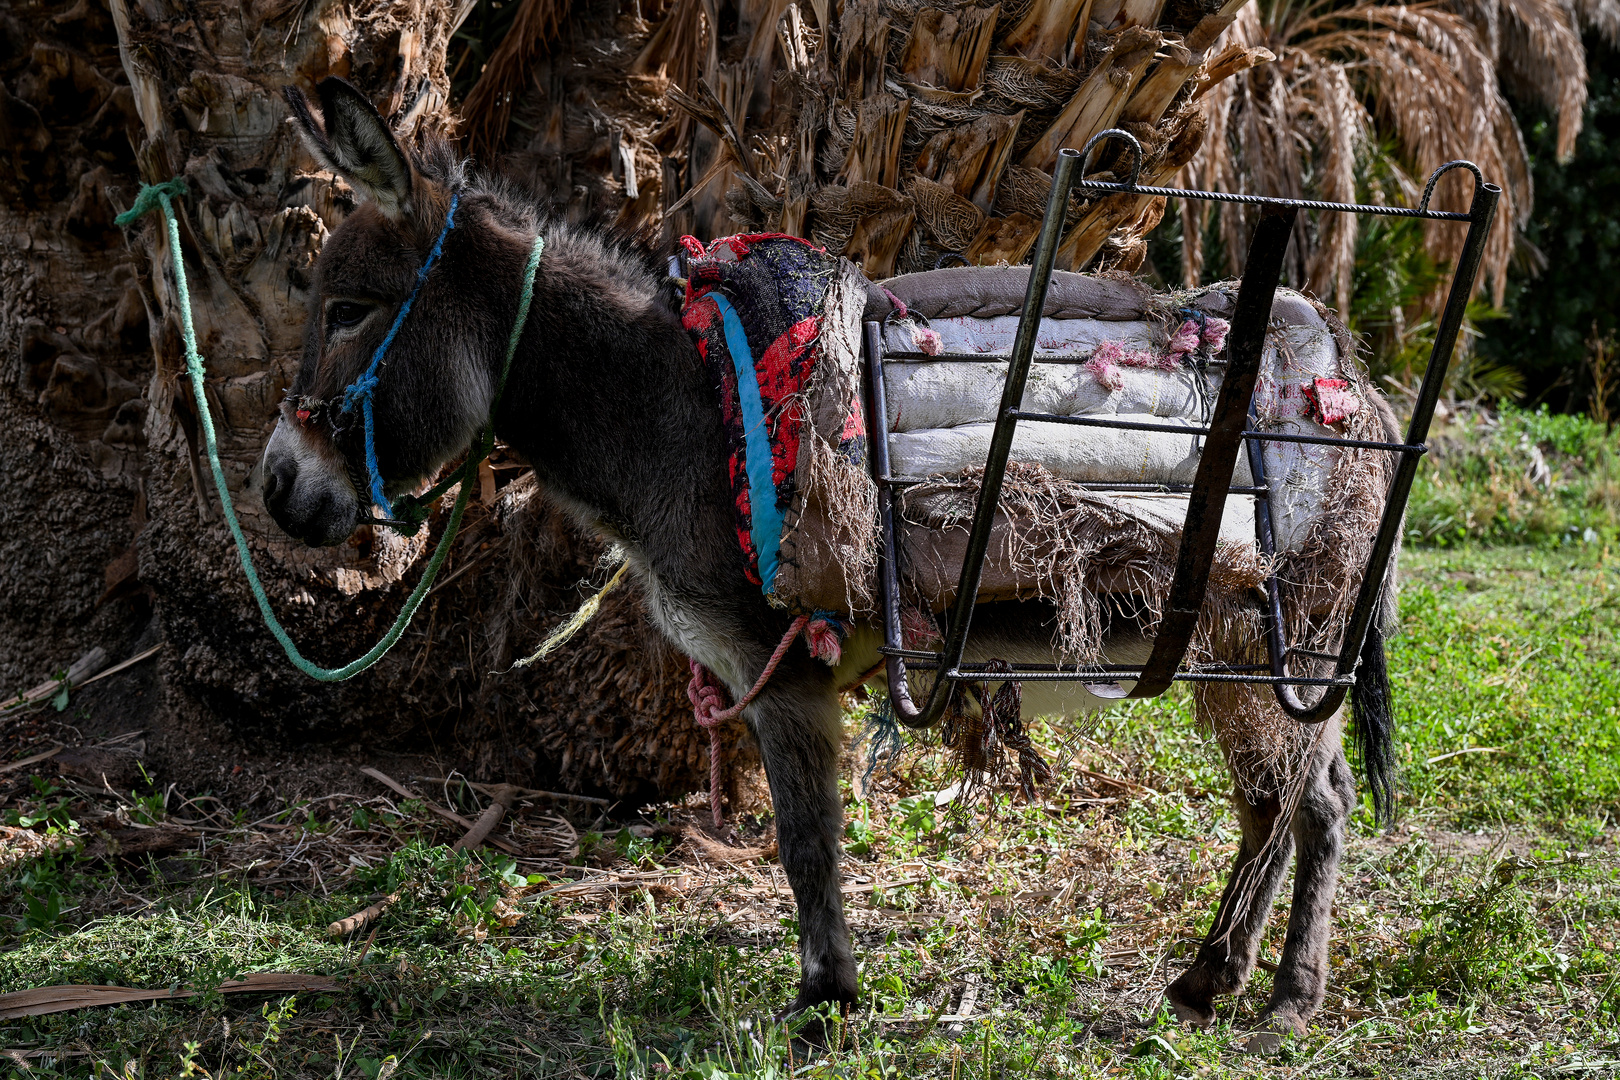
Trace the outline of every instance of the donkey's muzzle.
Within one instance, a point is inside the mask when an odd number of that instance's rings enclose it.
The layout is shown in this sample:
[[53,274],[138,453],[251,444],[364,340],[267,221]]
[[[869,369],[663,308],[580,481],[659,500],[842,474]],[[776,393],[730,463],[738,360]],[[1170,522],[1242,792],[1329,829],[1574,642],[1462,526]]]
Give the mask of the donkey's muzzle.
[[301,434],[288,435],[279,423],[256,472],[263,504],[277,525],[290,536],[312,546],[329,546],[343,543],[358,525],[360,516],[356,491],[342,468],[330,468],[322,458],[299,444]]

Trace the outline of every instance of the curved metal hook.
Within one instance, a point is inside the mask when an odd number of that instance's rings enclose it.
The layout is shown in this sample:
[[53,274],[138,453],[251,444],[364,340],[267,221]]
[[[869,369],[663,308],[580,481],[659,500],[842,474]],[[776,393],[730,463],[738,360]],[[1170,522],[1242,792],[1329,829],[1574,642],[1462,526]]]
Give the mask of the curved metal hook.
[[892,711],[897,721],[904,726],[913,730],[925,730],[938,724],[943,713],[948,695],[952,692],[951,681],[937,673],[921,709],[916,705],[911,695],[905,663],[902,658],[892,655],[887,658],[886,672]]
[[1481,169],[1471,161],[1458,159],[1442,164],[1428,178],[1420,204],[1418,208],[1419,212],[1426,212],[1433,192],[1440,177],[1447,172],[1460,168],[1465,168],[1471,172],[1475,179],[1475,193],[1485,184]]
[[[1275,697],[1285,713],[1300,724],[1313,725],[1321,723],[1338,711],[1351,689],[1344,685],[1326,686],[1321,696],[1313,704],[1307,704],[1300,698],[1297,686],[1285,682],[1273,683]],[[1287,675],[1285,658],[1280,674]]]
[[[1122,129],[1112,128],[1098,133],[1089,140],[1080,152],[1081,166],[1078,177],[1082,182],[1090,170],[1091,156],[1095,147],[1101,142],[1110,138],[1118,138],[1128,142],[1133,154],[1133,161],[1130,176],[1123,186],[1129,189],[1135,189],[1139,180],[1144,158],[1143,148],[1137,138],[1129,132]],[[1064,150],[1059,153],[1073,153],[1073,150]]]

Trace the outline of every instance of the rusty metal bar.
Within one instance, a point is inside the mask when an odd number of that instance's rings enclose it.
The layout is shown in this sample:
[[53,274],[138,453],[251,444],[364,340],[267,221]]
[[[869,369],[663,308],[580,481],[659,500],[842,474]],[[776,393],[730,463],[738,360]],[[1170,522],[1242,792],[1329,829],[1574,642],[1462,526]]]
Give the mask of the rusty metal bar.
[[1218,541],[1225,502],[1248,419],[1248,408],[1258,376],[1271,310],[1297,212],[1293,208],[1266,206],[1253,235],[1227,341],[1227,366],[1188,504],[1178,550],[1176,569],[1148,663],[1127,696],[1135,698],[1160,696],[1172,683],[1196,628],[1208,583],[1208,575]]

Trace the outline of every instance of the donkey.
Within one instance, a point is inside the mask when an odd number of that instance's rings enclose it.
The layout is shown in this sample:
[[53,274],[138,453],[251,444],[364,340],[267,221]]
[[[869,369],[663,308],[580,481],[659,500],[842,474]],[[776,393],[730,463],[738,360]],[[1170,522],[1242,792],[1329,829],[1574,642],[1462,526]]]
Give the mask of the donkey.
[[[491,422],[502,439],[529,462],[552,503],[624,550],[656,623],[675,645],[715,673],[737,699],[754,684],[790,622],[746,579],[725,469],[726,445],[712,385],[671,300],[670,285],[650,254],[602,231],[550,218],[533,197],[470,168],[441,145],[408,155],[366,97],[335,77],[318,84],[319,115],[296,88],[285,91],[296,125],[315,160],[353,185],[360,204],[326,242],[317,263],[301,366],[257,469],[263,502],[282,530],[311,545],[339,544],[369,518],[368,474],[359,423],[341,424],[331,404],[364,369],[408,295],[457,195],[457,217],[382,367],[374,396],[376,461],[390,497],[419,487]],[[1293,851],[1299,860],[1287,937],[1265,1018],[1265,1039],[1301,1032],[1325,994],[1331,909],[1347,818],[1358,801],[1335,716],[1312,746],[1304,791],[1287,819],[1281,789],[1235,795],[1243,839],[1217,917],[1193,964],[1167,991],[1175,1015],[1196,1026],[1214,1023],[1214,998],[1242,991],[1254,968],[1262,930]],[[836,772],[842,738],[837,686],[877,658],[871,631],[851,639],[838,672],[795,644],[744,714],[759,742],[775,811],[780,857],[798,906],[801,959],[800,989],[784,1015],[857,1000],[856,968],[838,886],[842,816]],[[977,624],[1038,654],[1048,647],[1051,608],[1032,602],[986,606]],[[526,255],[541,230],[546,244],[527,319],[499,407],[495,388],[516,313]],[[1375,717],[1360,736],[1371,769],[1388,768],[1386,684],[1364,690],[1361,704]],[[1382,662],[1381,636],[1370,634],[1367,658]],[[1372,775],[1374,791],[1387,791],[1387,775]]]

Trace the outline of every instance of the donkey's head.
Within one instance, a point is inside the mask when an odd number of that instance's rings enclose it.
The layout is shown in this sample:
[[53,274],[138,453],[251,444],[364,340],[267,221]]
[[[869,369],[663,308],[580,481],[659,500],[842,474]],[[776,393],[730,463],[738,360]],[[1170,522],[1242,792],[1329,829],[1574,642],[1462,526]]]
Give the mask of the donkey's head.
[[[495,388],[489,341],[495,323],[510,317],[509,303],[490,306],[477,287],[509,244],[462,200],[452,230],[445,227],[458,177],[457,166],[434,168],[406,154],[372,104],[350,84],[332,77],[319,84],[319,116],[296,88],[285,91],[301,136],[316,160],[351,183],[361,204],[327,240],[317,262],[301,365],[258,469],[264,504],[283,530],[313,546],[341,543],[369,514],[371,499],[360,399],[349,390],[367,371],[409,297],[416,296],[383,355],[372,391],[377,469],[389,499],[416,486],[462,449],[488,419]],[[418,288],[418,274],[442,234],[442,253]]]

